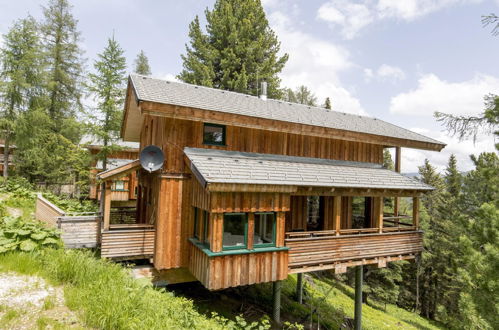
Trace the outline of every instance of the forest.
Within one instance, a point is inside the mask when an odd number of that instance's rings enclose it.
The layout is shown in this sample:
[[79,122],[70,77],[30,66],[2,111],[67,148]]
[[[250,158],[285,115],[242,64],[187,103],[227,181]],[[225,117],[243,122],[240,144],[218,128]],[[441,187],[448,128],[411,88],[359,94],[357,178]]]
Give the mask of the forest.
[[[0,50],[0,138],[5,142],[4,167],[2,185],[22,177],[31,184],[44,183],[53,185],[76,184],[81,200],[88,192],[91,158],[84,146],[90,136],[104,146],[97,156],[106,167],[107,156],[117,149],[124,105],[124,96],[129,68],[119,41],[110,34],[106,46],[96,58],[88,61],[81,46],[81,34],[69,0],[48,0],[43,8],[43,17],[39,20],[29,16],[14,21],[5,35]],[[364,304],[392,304],[453,329],[499,329],[499,170],[498,143],[495,152],[469,155],[475,168],[461,173],[455,155],[450,156],[446,170],[440,173],[427,159],[419,165],[418,179],[436,188],[422,198],[421,226],[424,231],[424,251],[415,262],[403,261],[390,263],[386,268],[365,267]],[[183,67],[177,77],[180,81],[253,95],[258,95],[258,81],[267,80],[269,97],[336,110],[334,99],[319,100],[308,86],[290,88],[281,85],[280,74],[292,54],[282,54],[278,36],[270,27],[260,0],[217,0],[212,8],[205,11],[206,27],[202,27],[198,16],[191,22],[185,52],[181,56]],[[456,116],[450,113],[436,112],[435,117],[448,134],[471,140],[478,134],[488,134],[496,139],[499,135],[499,97],[491,91],[484,98],[485,102],[480,116]],[[132,71],[139,74],[152,75],[146,52],[141,51],[132,65]],[[328,273],[320,275],[347,285],[353,285],[353,272],[339,276]],[[394,168],[390,153],[385,151],[385,167]],[[11,152],[15,166],[9,166],[8,156]],[[488,16],[489,23],[495,24],[497,18]],[[385,207],[391,207],[393,201],[385,200]]]

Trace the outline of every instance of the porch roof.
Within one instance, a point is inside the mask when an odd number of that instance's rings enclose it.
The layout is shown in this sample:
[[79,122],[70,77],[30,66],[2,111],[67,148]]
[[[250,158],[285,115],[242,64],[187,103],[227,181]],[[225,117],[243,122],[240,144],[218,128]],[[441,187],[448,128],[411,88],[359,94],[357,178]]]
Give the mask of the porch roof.
[[427,191],[435,189],[415,179],[407,177],[398,173],[384,168],[379,164],[321,159],[314,158],[228,151],[222,150],[191,148],[185,148],[184,152],[189,160],[192,172],[205,187],[213,184],[279,185],[280,186],[346,188],[389,189]]

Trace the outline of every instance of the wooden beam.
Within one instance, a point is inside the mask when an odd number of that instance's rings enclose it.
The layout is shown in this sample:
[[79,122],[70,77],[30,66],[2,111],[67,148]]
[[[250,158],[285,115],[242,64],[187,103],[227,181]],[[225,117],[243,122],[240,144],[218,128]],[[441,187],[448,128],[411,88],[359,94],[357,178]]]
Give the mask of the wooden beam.
[[277,220],[276,227],[276,247],[283,247],[285,244],[285,212],[276,212],[276,222]]
[[104,231],[108,231],[110,227],[110,220],[111,200],[112,192],[111,187],[112,183],[110,182],[106,182],[105,187],[106,187],[104,196],[104,200],[103,217],[104,225],[103,227]]
[[420,198],[418,197],[413,197],[413,224],[417,231],[419,228],[419,206]]
[[333,218],[334,228],[336,231],[336,235],[338,236],[340,235],[341,223],[341,196],[334,196],[333,207]]
[[140,167],[140,162],[139,160],[135,160],[130,163],[120,166],[116,168],[105,171],[98,174],[97,173],[97,177],[99,180],[108,181],[125,176],[127,174],[136,170]]
[[252,211],[251,213],[248,213],[248,217],[247,219],[248,223],[247,232],[247,249],[251,250],[253,249],[254,241],[255,220],[255,215]]
[[374,224],[378,229],[379,233],[383,233],[383,203],[383,197],[374,197],[373,199],[374,205],[374,209],[373,216]]
[[[395,171],[399,173],[401,172],[401,147],[396,147],[395,150]],[[394,200],[394,216],[398,216],[399,215],[400,199],[399,197],[395,197]]]

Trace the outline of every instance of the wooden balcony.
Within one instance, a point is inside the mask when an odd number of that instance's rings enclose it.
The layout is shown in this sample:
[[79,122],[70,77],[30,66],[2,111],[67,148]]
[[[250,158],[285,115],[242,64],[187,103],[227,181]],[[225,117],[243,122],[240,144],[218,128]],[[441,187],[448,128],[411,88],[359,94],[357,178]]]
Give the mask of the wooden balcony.
[[382,233],[378,228],[358,229],[336,230],[311,232],[286,232],[285,246],[290,248],[288,265],[290,273],[297,273],[333,269],[338,273],[345,272],[347,267],[363,264],[376,264],[380,267],[386,267],[386,262],[413,258],[423,250],[422,232],[412,227],[388,227],[382,229]]
[[122,225],[111,225],[109,230],[103,231],[101,235],[101,257],[106,258],[121,258],[125,259],[152,258],[154,251],[155,228],[151,225],[133,224],[124,224]]

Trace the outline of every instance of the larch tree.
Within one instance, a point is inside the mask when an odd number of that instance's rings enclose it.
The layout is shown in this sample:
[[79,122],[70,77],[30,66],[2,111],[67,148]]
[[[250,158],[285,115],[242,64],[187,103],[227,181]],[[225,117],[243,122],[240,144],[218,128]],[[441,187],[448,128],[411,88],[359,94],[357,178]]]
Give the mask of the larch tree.
[[[43,36],[45,52],[45,57],[47,61],[47,80],[46,87],[48,91],[47,109],[50,117],[56,124],[56,131],[61,132],[65,119],[73,120],[78,110],[82,109],[80,101],[83,91],[83,81],[84,73],[82,51],[79,45],[80,40],[80,33],[77,28],[77,21],[73,16],[71,12],[72,7],[67,0],[50,0],[48,6],[43,8],[44,20],[42,24],[41,29]],[[78,140],[79,137],[71,136],[72,140]]]
[[126,60],[124,56],[124,51],[113,37],[107,40],[109,42],[94,64],[95,72],[89,75],[90,81],[89,89],[93,94],[98,102],[98,112],[95,120],[94,135],[103,143],[103,147],[97,157],[103,160],[103,169],[106,170],[107,166],[107,156],[117,148],[115,143],[118,137],[120,128],[125,91],[126,73]]
[[134,62],[134,72],[138,74],[145,75],[151,75],[151,69],[149,63],[149,61],[146,55],[142,49],[139,54],[137,56]]
[[195,84],[254,95],[258,95],[261,81],[268,82],[268,97],[278,99],[282,97],[279,75],[288,59],[287,53],[279,57],[280,43],[276,35],[270,27],[260,0],[217,0],[212,10],[206,9],[205,13],[207,22],[206,31],[202,30],[198,16],[191,22],[189,28],[189,43],[186,47],[186,53],[181,56],[183,63],[183,69],[177,77],[182,81]]
[[31,16],[17,21],[4,37],[4,44],[0,51],[0,61],[1,65],[0,72],[0,126],[1,134],[4,140],[4,147],[3,174],[4,178],[8,178],[9,158],[11,143],[15,142],[16,134],[15,126],[19,115],[30,107],[41,84],[41,73],[42,67],[41,62],[40,43],[38,33],[38,27],[36,22]]

